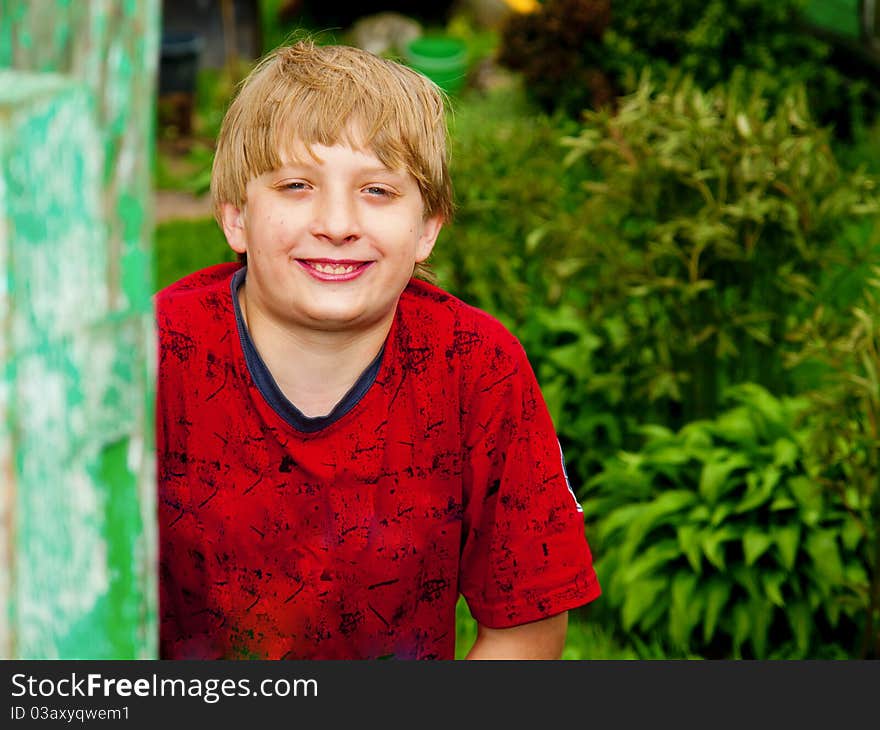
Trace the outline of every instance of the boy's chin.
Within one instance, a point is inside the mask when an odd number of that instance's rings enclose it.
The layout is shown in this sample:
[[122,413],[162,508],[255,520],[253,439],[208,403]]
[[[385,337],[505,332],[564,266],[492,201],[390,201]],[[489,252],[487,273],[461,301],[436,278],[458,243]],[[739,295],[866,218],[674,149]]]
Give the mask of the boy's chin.
[[391,307],[378,310],[331,308],[324,309],[318,308],[311,309],[308,313],[308,320],[303,324],[317,331],[332,332],[358,332],[380,327],[393,319],[395,308]]

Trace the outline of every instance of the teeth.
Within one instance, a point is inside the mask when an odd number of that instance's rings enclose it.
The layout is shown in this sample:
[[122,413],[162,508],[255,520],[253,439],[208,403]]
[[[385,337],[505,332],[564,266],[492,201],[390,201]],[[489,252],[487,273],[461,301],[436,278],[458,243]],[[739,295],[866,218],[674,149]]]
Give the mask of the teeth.
[[355,265],[348,264],[344,265],[318,263],[314,263],[312,267],[320,273],[335,274],[345,274],[353,272],[356,268]]

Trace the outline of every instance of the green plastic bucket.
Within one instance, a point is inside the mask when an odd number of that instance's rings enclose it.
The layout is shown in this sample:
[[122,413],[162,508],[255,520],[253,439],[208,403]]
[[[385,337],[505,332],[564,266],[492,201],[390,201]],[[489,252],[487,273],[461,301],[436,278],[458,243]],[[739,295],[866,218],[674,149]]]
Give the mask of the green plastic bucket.
[[446,36],[432,36],[428,35],[417,38],[409,42],[405,49],[405,59],[412,68],[428,77],[448,93],[455,94],[463,87],[468,70],[467,51],[465,43],[459,39]]

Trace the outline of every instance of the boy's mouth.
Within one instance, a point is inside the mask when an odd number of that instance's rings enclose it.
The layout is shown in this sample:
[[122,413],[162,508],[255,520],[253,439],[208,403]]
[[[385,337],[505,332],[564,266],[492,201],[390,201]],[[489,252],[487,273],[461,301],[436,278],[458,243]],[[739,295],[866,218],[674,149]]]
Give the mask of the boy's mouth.
[[369,261],[314,259],[296,259],[297,263],[308,273],[313,277],[322,281],[348,281],[356,278],[366,271],[373,262]]

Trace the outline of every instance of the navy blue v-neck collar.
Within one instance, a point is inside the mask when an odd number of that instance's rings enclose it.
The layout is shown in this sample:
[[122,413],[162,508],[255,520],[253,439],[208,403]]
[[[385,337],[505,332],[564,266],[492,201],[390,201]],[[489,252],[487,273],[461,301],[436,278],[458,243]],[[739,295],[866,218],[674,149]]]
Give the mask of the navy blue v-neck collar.
[[267,402],[279,416],[296,430],[307,433],[315,433],[328,427],[342,418],[358,404],[375,381],[380,368],[385,347],[384,343],[378,354],[329,414],[325,416],[311,417],[305,415],[283,394],[258,352],[247,329],[238,299],[238,291],[245,280],[247,267],[243,267],[233,274],[231,282],[231,293],[237,327],[247,367],[256,386]]

